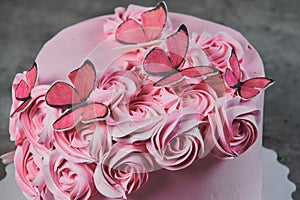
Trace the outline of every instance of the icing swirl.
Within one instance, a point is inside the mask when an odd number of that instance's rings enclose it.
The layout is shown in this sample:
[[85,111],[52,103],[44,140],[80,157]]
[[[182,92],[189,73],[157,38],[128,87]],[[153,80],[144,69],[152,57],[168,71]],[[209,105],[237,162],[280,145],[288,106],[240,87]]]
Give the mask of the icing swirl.
[[92,166],[87,165],[82,163],[78,164],[71,162],[65,159],[59,152],[55,150],[50,154],[45,157],[42,170],[45,177],[45,181],[49,189],[53,194],[56,199],[83,199],[88,200],[94,193],[98,193],[94,186],[93,179],[93,171]]
[[15,173],[17,183],[22,190],[25,195],[29,198],[34,199],[41,197],[44,199],[54,199],[52,194],[47,187],[46,183],[45,185],[44,175],[41,170],[43,165],[43,159],[33,148],[33,147],[28,140],[25,140],[22,145],[17,146],[14,159],[15,161],[16,175]]
[[242,154],[250,148],[254,144],[257,139],[258,135],[258,124],[260,121],[261,114],[259,110],[254,106],[254,102],[248,101],[243,101],[237,97],[232,99],[227,100],[225,104],[221,105],[219,100],[217,104],[217,107],[214,113],[208,115],[208,120],[209,122],[205,132],[205,141],[211,145],[213,154],[220,158],[231,158],[236,157]]
[[74,128],[68,131],[60,132],[56,132],[54,135],[54,144],[58,152],[65,157],[70,161],[76,163],[90,163],[98,161],[111,147],[112,143],[110,136],[108,132],[107,125],[103,122],[96,122],[89,124],[79,124]]
[[143,146],[132,145],[128,144],[116,143],[111,149],[98,164],[94,174],[94,179],[96,186],[100,193],[107,197],[112,198],[126,198],[126,196],[137,190],[145,184],[148,179],[148,172],[154,170],[156,165],[153,159]]
[[203,139],[198,128],[199,123],[200,124],[202,116],[196,112],[192,113],[182,113],[179,111],[174,111],[165,121],[160,130],[155,133],[151,138],[151,141],[146,144],[148,151],[152,154],[154,158],[161,167],[170,170],[179,170],[187,167],[202,156],[204,153],[204,144]]

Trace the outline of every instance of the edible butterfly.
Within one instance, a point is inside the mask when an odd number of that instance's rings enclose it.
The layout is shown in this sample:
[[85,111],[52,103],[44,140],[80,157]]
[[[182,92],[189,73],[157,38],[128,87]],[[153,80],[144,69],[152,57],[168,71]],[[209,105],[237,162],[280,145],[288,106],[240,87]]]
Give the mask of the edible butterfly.
[[125,44],[132,44],[145,43],[157,39],[160,35],[162,31],[165,26],[167,18],[167,9],[166,5],[164,1],[158,3],[155,8],[144,12],[141,15],[141,22],[139,22],[134,19],[129,19],[120,24],[117,28],[115,37],[118,42]]
[[61,116],[54,122],[53,127],[56,131],[63,131],[71,129],[77,125],[80,121],[83,123],[89,123],[91,122],[105,119],[109,114],[109,109],[105,104],[98,102],[88,102],[87,100],[94,88],[96,80],[96,72],[94,67],[92,63],[88,60],[83,63],[82,66],[72,72],[67,76],[73,85],[67,84],[69,83],[59,81],[53,84],[47,92],[46,95],[46,103],[50,106],[56,108],[69,109]]
[[31,92],[34,87],[36,83],[37,77],[37,64],[35,61],[31,69],[25,73],[25,81],[24,79],[22,80],[17,84],[16,84],[13,86],[15,91],[15,98],[19,101],[23,101],[12,113],[10,116],[12,117],[17,113],[24,111],[29,105],[31,101],[32,97],[31,96]]
[[245,99],[249,99],[254,97],[260,93],[260,89],[264,89],[271,85],[274,81],[271,79],[263,77],[258,77],[249,79],[243,82],[240,80],[241,76],[241,72],[240,65],[238,59],[234,50],[232,50],[231,55],[229,59],[229,64],[231,68],[231,69],[227,68],[225,72],[225,80],[227,84],[230,88],[238,90],[237,91],[239,96]]
[[145,57],[143,64],[143,68],[145,72],[149,75],[163,77],[155,83],[154,82],[154,86],[159,87],[173,84],[178,82],[184,77],[188,77],[192,78],[212,75],[217,73],[218,70],[210,66],[194,66],[183,69],[181,69],[185,62],[185,58],[188,50],[189,44],[189,39],[188,32],[186,27],[183,23],[174,33],[166,38],[167,53],[166,51],[158,47],[153,47]]

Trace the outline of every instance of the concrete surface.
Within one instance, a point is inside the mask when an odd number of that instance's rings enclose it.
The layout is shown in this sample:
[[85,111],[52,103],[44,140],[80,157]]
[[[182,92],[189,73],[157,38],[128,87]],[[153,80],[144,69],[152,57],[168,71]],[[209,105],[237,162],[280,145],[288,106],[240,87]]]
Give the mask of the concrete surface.
[[[166,0],[170,11],[185,13],[224,24],[240,31],[256,48],[260,53],[264,61],[267,75],[276,80],[276,84],[267,91],[265,107],[264,130],[264,145],[277,151],[279,155],[279,160],[291,169],[290,179],[297,184],[297,190],[294,194],[294,198],[300,200],[300,114],[300,22],[300,0],[255,0],[249,1],[235,0]],[[121,5],[127,6],[129,1],[125,0],[121,1],[113,0],[108,1],[100,0],[67,0],[63,1],[57,0],[48,1],[32,0],[0,0],[0,109],[0,154],[14,149],[13,143],[9,142],[8,129],[8,119],[11,100],[11,83],[15,74],[24,70],[34,61],[36,55],[43,44],[60,30],[65,27],[75,23],[95,16],[112,13],[114,7]],[[136,0],[129,2],[137,3],[141,2],[145,5],[154,5],[158,1],[140,1]],[[0,168],[0,178],[4,177],[3,164]]]

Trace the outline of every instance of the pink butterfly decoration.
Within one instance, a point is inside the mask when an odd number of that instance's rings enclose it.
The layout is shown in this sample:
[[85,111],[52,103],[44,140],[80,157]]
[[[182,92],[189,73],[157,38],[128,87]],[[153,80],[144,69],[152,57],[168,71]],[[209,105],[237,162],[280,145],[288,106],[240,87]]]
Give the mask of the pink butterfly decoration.
[[243,82],[240,80],[241,76],[241,71],[239,62],[235,52],[233,49],[231,55],[229,59],[229,64],[231,68],[231,69],[227,68],[225,72],[225,80],[227,84],[230,88],[238,90],[237,91],[239,96],[245,99],[249,99],[254,97],[260,93],[260,89],[266,89],[266,88],[274,83],[275,82],[271,79],[263,77],[258,77],[249,79]]
[[185,58],[188,50],[189,44],[189,39],[188,32],[186,27],[183,23],[176,31],[175,33],[171,35],[166,38],[166,44],[168,51],[166,52],[162,49],[157,47],[153,48],[146,56],[143,62],[143,68],[145,72],[149,75],[163,77],[153,85],[159,87],[173,84],[179,81],[184,77],[188,77],[192,78],[211,75],[215,74],[219,71],[213,67],[207,66],[194,66],[183,69],[181,69],[185,62]]
[[141,22],[139,22],[134,19],[129,19],[120,24],[117,28],[115,37],[118,42],[125,44],[135,44],[148,42],[157,39],[160,35],[165,25],[167,18],[167,10],[166,5],[163,0],[162,2],[158,3],[155,8],[144,12],[141,15]]
[[13,86],[15,90],[15,98],[19,101],[24,101],[12,112],[11,117],[15,115],[16,113],[23,112],[29,105],[31,101],[31,92],[34,87],[36,83],[37,77],[37,65],[35,62],[32,67],[25,75],[25,80],[22,80],[17,84]]
[[95,85],[96,77],[96,72],[94,67],[92,63],[88,60],[83,63],[83,65],[75,70],[71,72],[68,76],[73,85],[63,82],[58,81],[51,86],[46,95],[46,101],[48,105],[52,107],[57,108],[69,109],[58,119],[54,122],[53,126],[56,131],[63,131],[71,129],[77,125],[80,121],[83,123],[89,123],[91,122],[105,119],[109,114],[109,110],[107,106],[102,103],[96,102],[87,102],[88,97],[93,90]]

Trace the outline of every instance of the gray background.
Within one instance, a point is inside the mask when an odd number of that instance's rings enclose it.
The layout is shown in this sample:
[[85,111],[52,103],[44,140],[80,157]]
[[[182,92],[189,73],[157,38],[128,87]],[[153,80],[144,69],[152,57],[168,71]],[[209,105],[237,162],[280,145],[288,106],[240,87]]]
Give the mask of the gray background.
[[[235,0],[167,0],[169,10],[188,14],[220,23],[238,30],[251,42],[261,55],[264,61],[267,75],[276,80],[275,85],[268,89],[266,96],[264,126],[264,146],[276,150],[279,155],[279,161],[291,168],[290,179],[297,184],[297,190],[294,194],[294,198],[300,200],[300,125],[299,121],[300,105],[300,72],[300,0],[253,0],[249,1]],[[19,0],[0,0],[0,111],[0,155],[14,148],[13,142],[9,142],[8,125],[8,119],[11,101],[11,83],[16,73],[28,69],[31,65],[43,44],[63,28],[75,23],[95,16],[112,13],[114,8],[121,5],[126,6],[131,2],[152,6],[158,1],[146,1],[88,0],[84,1],[80,0],[54,0],[50,1],[32,0],[23,1]],[[4,167],[0,164],[0,179],[4,177]]]

